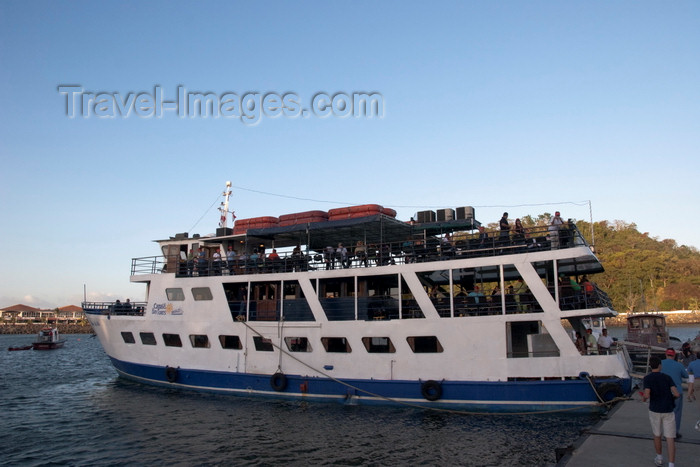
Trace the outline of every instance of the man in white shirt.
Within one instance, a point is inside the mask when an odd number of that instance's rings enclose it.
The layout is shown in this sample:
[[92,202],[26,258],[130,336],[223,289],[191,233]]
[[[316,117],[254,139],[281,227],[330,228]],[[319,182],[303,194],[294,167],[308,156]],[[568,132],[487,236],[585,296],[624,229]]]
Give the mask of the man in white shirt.
[[613,343],[613,339],[608,336],[607,329],[603,329],[602,332],[597,341],[599,353],[606,355],[610,353],[610,348]]

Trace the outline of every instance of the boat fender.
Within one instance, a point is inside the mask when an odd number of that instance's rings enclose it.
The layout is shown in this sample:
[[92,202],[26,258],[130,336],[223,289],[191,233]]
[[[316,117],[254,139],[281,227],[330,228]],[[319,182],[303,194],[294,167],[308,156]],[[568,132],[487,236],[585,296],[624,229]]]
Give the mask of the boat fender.
[[430,401],[435,401],[439,400],[442,396],[442,388],[440,383],[434,380],[429,380],[421,384],[421,392],[424,398]]
[[276,391],[280,392],[285,390],[287,386],[287,378],[285,374],[281,372],[277,372],[271,376],[270,380],[270,384],[272,388]]
[[166,378],[168,382],[172,383],[176,382],[176,381],[178,377],[178,369],[174,367],[166,366],[165,371]]
[[612,400],[617,397],[622,397],[624,394],[620,385],[616,383],[605,383],[598,386],[596,390],[599,396],[602,400],[607,402]]

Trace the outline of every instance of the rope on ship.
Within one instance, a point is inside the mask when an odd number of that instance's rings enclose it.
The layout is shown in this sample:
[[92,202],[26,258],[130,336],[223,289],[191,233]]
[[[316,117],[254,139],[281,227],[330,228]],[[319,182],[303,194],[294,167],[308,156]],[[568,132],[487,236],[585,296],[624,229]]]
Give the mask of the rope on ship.
[[[524,415],[547,414],[568,412],[580,410],[581,407],[537,411],[517,412],[474,412],[462,410],[425,406],[418,404],[402,401],[366,390],[353,385],[336,378],[329,374],[308,364],[282,348],[280,339],[280,345],[271,342],[271,345],[280,351],[280,358],[277,372],[272,376],[279,375],[285,376],[281,371],[281,359],[283,354],[289,357],[313,371],[333,381],[346,387],[373,397],[379,398],[390,402],[408,407],[462,415],[504,415],[508,416],[519,415]],[[595,406],[605,406],[608,408],[613,404],[619,401],[626,400],[630,400],[630,398],[624,396],[616,397],[609,401],[605,402],[597,391],[593,382],[589,375],[585,375],[600,402],[596,403]],[[264,339],[264,336],[248,323],[243,316],[238,316],[236,319],[252,332]]]

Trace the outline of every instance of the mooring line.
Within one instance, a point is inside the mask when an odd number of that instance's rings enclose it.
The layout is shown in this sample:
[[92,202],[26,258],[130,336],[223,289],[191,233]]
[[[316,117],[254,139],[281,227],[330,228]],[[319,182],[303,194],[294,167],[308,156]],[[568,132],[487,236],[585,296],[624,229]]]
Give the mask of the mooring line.
[[[397,404],[409,407],[462,415],[508,415],[506,416],[521,415],[546,414],[569,412],[583,409],[583,407],[577,407],[537,411],[517,412],[474,412],[462,410],[425,406],[418,404],[403,401],[379,394],[363,389],[341,380],[327,373],[308,364],[282,348],[280,338],[280,346],[270,340],[270,344],[277,349],[283,354],[289,357],[313,371],[331,380],[356,391]],[[615,402],[622,400],[630,400],[626,397],[616,397],[608,402],[603,402],[594,387],[592,388],[602,402],[596,403],[593,406],[604,406],[608,407]],[[249,325],[243,316],[238,316],[236,319],[254,333],[264,339],[265,336]],[[281,355],[280,358],[280,364],[278,368],[281,372]]]

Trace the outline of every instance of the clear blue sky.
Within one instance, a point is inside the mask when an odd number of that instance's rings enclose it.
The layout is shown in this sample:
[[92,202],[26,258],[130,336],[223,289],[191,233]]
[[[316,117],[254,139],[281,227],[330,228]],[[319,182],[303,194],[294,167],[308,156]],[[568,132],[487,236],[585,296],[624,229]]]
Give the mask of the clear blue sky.
[[[84,283],[91,299],[143,298],[143,288],[129,283],[130,258],[158,254],[154,240],[185,231],[204,234],[214,232],[219,213],[211,207],[229,179],[236,187],[231,204],[239,218],[339,207],[343,204],[375,203],[396,208],[404,220],[423,207],[475,206],[477,220],[493,223],[507,209],[512,218],[561,210],[564,217],[589,220],[587,200],[591,200],[594,220],[624,220],[655,237],[699,247],[698,187],[700,132],[700,3],[693,1],[520,2],[516,0],[451,2],[70,2],[0,1],[0,237],[4,249],[0,263],[0,307],[20,303],[47,308],[81,303]],[[85,92],[150,93],[160,84],[166,99],[174,99],[178,87],[215,93],[295,93],[305,109],[316,93],[378,92],[384,97],[384,115],[380,118],[264,117],[254,126],[233,118],[179,118],[173,111],[160,117],[66,117],[66,96],[58,92],[58,85],[79,85]],[[285,195],[270,196],[241,188]]]

